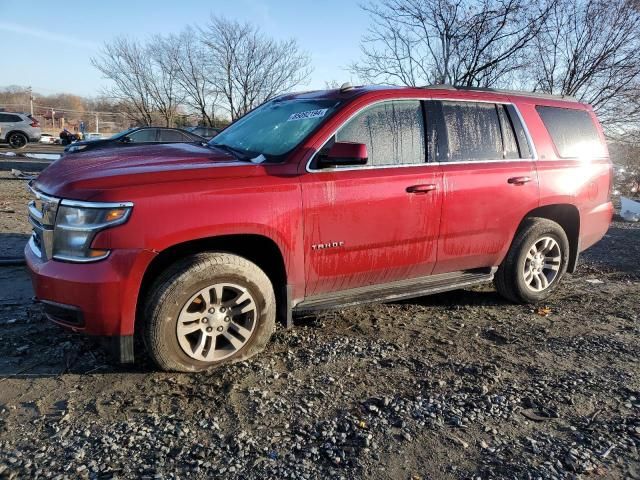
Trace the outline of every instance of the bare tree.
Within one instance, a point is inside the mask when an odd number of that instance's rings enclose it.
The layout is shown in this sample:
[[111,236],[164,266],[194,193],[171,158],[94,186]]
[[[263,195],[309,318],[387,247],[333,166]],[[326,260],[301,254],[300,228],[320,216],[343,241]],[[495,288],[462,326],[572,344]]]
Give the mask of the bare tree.
[[640,58],[638,54],[640,47],[640,14],[637,7],[627,0],[560,0],[551,8],[548,20],[533,44],[530,67],[527,71],[527,77],[533,79],[535,88],[543,92],[570,95],[592,105],[605,125],[611,130],[629,123],[636,128],[640,115]]
[[218,17],[211,17],[209,24],[201,31],[202,41],[207,46],[208,69],[217,89],[224,99],[224,105],[233,121],[265,101],[305,83],[310,73],[310,59],[299,47],[295,40],[277,41],[267,37],[255,26],[248,23],[241,23]]
[[366,81],[377,83],[388,83],[412,86],[443,83],[465,86],[491,86],[508,79],[513,72],[522,67],[524,60],[524,51],[538,33],[544,23],[549,7],[545,2],[538,4],[524,0],[383,0],[379,3],[369,3],[362,8],[369,13],[372,24],[361,45],[362,59],[351,66],[351,70]]
[[172,126],[174,118],[179,104],[183,99],[182,92],[179,88],[178,75],[179,77],[179,67],[170,54],[170,50],[165,49],[165,43],[163,37],[155,35],[147,46],[145,50],[149,60],[149,68],[147,78],[147,87],[155,108],[165,122],[166,127]]
[[100,71],[104,77],[112,81],[114,86],[105,89],[105,96],[122,102],[127,108],[127,113],[139,123],[149,125],[153,122],[154,103],[148,87],[148,79],[151,66],[144,47],[137,42],[129,40],[123,37],[118,37],[113,42],[105,44],[100,55],[91,59],[92,65]]
[[162,38],[156,37],[148,44],[120,37],[104,45],[101,55],[91,59],[92,64],[108,79],[114,83],[104,92],[107,97],[121,101],[126,107],[127,113],[138,123],[149,125],[153,123],[156,115],[163,119],[166,127],[172,124],[180,98],[176,80],[176,69],[161,46]]
[[163,38],[158,43],[165,53],[165,58],[169,65],[165,66],[175,71],[175,79],[183,95],[183,101],[189,109],[197,112],[201,117],[201,122],[206,125],[214,126],[215,120],[215,110],[218,98],[213,79],[209,74],[210,61],[207,57],[207,51],[198,34],[193,28],[188,27],[178,35],[173,34]]

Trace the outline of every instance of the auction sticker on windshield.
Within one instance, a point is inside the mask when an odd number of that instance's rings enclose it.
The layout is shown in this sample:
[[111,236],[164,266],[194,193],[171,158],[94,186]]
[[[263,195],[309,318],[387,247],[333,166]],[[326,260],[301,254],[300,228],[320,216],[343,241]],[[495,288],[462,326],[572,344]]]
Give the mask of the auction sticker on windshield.
[[326,113],[328,109],[315,109],[317,110],[312,110],[295,113],[290,116],[287,121],[292,121],[312,118],[323,117]]

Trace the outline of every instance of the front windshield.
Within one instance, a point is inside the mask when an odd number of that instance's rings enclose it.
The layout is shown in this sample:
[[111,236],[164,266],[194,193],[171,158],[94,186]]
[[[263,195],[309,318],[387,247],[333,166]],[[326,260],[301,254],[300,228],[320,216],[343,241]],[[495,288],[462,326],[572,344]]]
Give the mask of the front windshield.
[[290,151],[294,148],[321,123],[328,118],[338,104],[337,100],[297,99],[281,100],[277,99],[266,103],[249,113],[225,129],[210,141],[209,145],[227,147],[251,157],[262,154],[266,157],[275,157],[280,156]]

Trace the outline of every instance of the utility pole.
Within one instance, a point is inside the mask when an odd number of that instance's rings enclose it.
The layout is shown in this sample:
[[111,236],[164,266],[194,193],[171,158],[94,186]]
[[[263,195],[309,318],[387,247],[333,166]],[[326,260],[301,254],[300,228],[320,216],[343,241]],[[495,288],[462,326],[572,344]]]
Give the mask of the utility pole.
[[30,113],[32,117],[34,112],[33,109],[33,98],[32,87],[29,86],[28,88],[30,103]]
[[96,113],[96,133],[99,133],[99,116],[97,112]]

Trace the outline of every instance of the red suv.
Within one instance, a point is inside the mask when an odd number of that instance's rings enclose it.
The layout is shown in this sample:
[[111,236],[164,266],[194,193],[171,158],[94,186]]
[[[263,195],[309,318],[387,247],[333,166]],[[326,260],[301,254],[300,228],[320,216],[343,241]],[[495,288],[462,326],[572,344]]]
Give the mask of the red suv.
[[274,331],[277,316],[289,324],[293,312],[403,299],[493,281],[500,293],[513,302],[537,302],[549,296],[566,272],[575,271],[579,253],[602,238],[611,222],[611,166],[603,134],[591,108],[572,99],[515,92],[463,89],[444,86],[424,88],[356,87],[345,85],[342,89],[283,95],[260,106],[224,130],[206,145],[174,144],[81,153],[56,161],[31,185],[36,199],[28,206],[34,230],[25,252],[36,292],[49,319],[74,330],[111,338],[120,361],[133,362],[133,333],[140,333],[152,358],[162,370],[193,371],[250,357],[263,348]]

